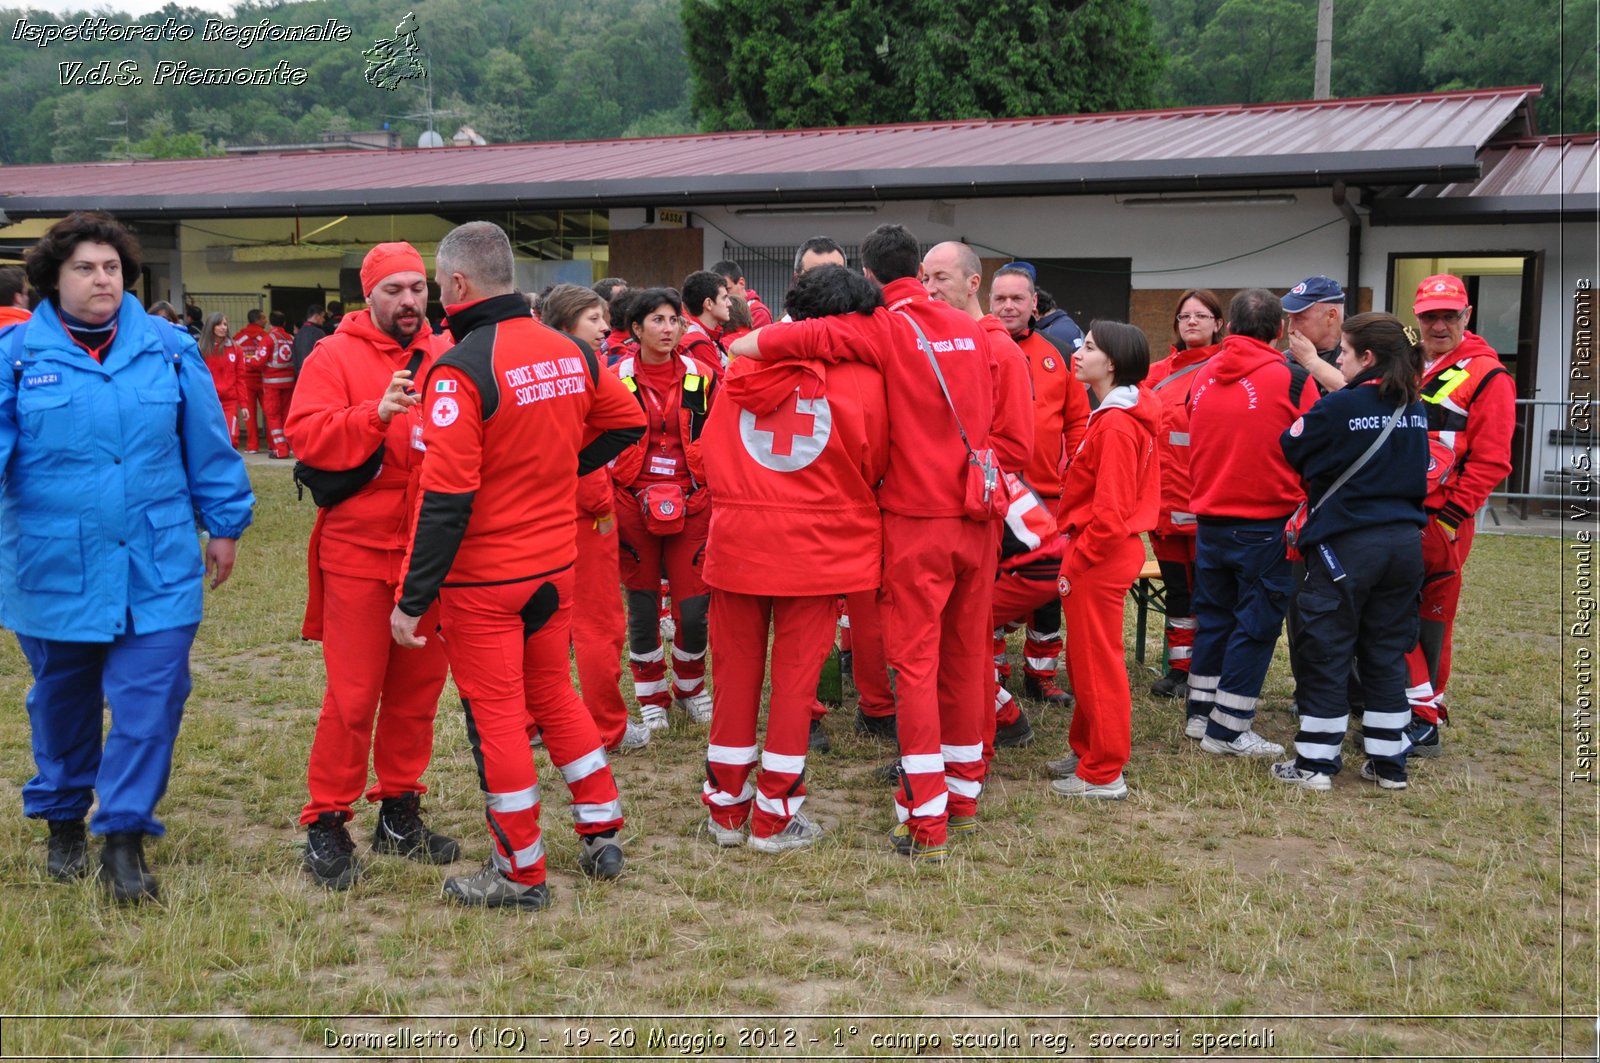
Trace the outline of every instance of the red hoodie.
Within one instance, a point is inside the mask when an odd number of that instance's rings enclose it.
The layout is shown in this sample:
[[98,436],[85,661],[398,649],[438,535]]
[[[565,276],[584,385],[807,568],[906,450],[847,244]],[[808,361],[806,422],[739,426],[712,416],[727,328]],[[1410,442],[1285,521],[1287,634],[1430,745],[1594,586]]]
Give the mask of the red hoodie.
[[884,472],[888,449],[886,401],[882,374],[860,363],[787,362],[775,365],[738,358],[723,378],[721,402],[711,410],[703,436],[706,472],[715,499],[704,560],[704,579],[712,586],[737,593],[770,596],[834,595],[876,588],[881,583],[882,529],[875,489]]
[[1113,388],[1090,415],[1082,439],[1069,462],[1061,486],[1058,522],[1064,536],[1072,540],[1071,556],[1061,575],[1072,581],[1087,568],[1103,561],[1118,543],[1155,527],[1159,500],[1160,472],[1154,437],[1160,422],[1160,403],[1143,387],[1124,386]]
[[1262,521],[1287,517],[1305,497],[1300,478],[1284,458],[1278,441],[1284,430],[1313,406],[1320,395],[1302,367],[1286,362],[1281,352],[1267,343],[1240,335],[1229,335],[1189,389],[1191,505],[1197,517],[1237,521]]

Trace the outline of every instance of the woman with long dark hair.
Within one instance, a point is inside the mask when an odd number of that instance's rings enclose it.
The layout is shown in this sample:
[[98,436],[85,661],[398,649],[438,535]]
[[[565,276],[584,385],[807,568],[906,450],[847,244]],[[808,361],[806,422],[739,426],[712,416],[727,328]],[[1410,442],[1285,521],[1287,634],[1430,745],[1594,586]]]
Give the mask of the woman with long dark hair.
[[[1392,791],[1407,788],[1405,727],[1410,722],[1405,655],[1417,639],[1417,600],[1423,575],[1421,538],[1429,469],[1427,418],[1419,398],[1421,359],[1397,317],[1383,313],[1364,313],[1345,320],[1338,366],[1347,386],[1324,397],[1281,435],[1283,454],[1304,480],[1308,502],[1297,545],[1306,562],[1292,605],[1295,673],[1300,719],[1293,760],[1272,765],[1274,779],[1311,790],[1328,790],[1342,765],[1340,754],[1352,702],[1363,704],[1362,729],[1367,762],[1361,775]],[[1352,663],[1359,678],[1361,698],[1352,698]]]
[[198,340],[199,351],[211,376],[227,422],[230,439],[237,440],[237,418],[240,408],[239,393],[239,376],[241,368],[242,352],[238,343],[232,338],[229,323],[223,312],[213,312],[206,319]]
[[1145,560],[1140,535],[1155,527],[1160,483],[1155,438],[1161,417],[1157,400],[1140,385],[1149,368],[1148,342],[1141,330],[1124,322],[1094,321],[1074,359],[1075,377],[1090,388],[1097,400],[1084,434],[1064,473],[1058,522],[1067,544],[1059,580],[1066,633],[1067,665],[1077,703],[1069,733],[1070,753],[1048,765],[1057,777],[1051,788],[1058,796],[1095,799],[1121,799],[1128,793],[1122,772],[1131,752],[1131,703],[1123,634],[1126,597]]

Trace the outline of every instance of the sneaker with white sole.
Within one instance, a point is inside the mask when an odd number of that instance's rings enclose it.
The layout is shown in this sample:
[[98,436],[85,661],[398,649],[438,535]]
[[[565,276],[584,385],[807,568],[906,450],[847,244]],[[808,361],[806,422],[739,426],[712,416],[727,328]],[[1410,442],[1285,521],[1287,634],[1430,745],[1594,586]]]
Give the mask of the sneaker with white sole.
[[742,827],[724,827],[708,816],[706,824],[706,829],[718,846],[728,848],[743,846],[747,840]]
[[711,696],[703,690],[692,695],[675,698],[675,703],[686,712],[692,721],[698,724],[709,724],[712,716],[713,704]]
[[474,875],[449,877],[443,884],[443,895],[463,905],[476,907],[536,910],[547,908],[552,901],[547,883],[531,884],[517,883],[505,877],[491,861]]
[[1076,775],[1053,781],[1050,788],[1053,794],[1064,797],[1106,800],[1122,800],[1127,796],[1128,790],[1123,777],[1120,773],[1116,778],[1104,784],[1090,783]]
[[1378,774],[1374,761],[1368,760],[1363,764],[1360,773],[1362,779],[1376,783],[1382,789],[1396,791],[1407,790],[1409,781],[1405,778],[1386,778]]
[[1064,779],[1074,775],[1080,762],[1080,758],[1076,753],[1068,752],[1064,757],[1057,760],[1047,761],[1046,767],[1053,777],[1059,779]]
[[1201,739],[1200,746],[1201,750],[1208,753],[1247,757],[1267,757],[1283,755],[1285,747],[1265,739],[1252,730],[1246,730],[1227,743],[1207,737]]
[[643,726],[651,731],[666,731],[670,725],[666,707],[650,704],[641,704],[640,710]]
[[624,732],[617,748],[621,752],[629,752],[643,748],[649,744],[652,734],[651,728],[630,718],[626,723]]
[[812,846],[824,833],[823,828],[800,812],[796,812],[782,830],[770,836],[762,837],[751,834],[747,843],[750,848],[767,853],[779,853],[794,849]]
[[1208,717],[1204,715],[1193,715],[1187,717],[1184,732],[1186,738],[1197,741],[1205,739]]
[[1332,777],[1327,774],[1298,768],[1294,759],[1272,764],[1270,770],[1271,777],[1282,783],[1314,791],[1324,792],[1332,790]]

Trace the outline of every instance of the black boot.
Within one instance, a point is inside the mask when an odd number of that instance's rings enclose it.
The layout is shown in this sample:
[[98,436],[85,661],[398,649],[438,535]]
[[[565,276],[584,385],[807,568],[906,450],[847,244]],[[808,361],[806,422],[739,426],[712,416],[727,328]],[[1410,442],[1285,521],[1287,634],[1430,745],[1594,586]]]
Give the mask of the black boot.
[[100,880],[109,889],[114,900],[120,903],[137,903],[147,900],[155,900],[158,896],[158,885],[146,862],[142,845],[144,835],[140,832],[118,832],[106,834],[101,854]]
[[454,839],[428,831],[420,817],[420,794],[409,793],[382,800],[372,848],[377,852],[401,855],[421,863],[446,864],[460,859],[460,846]]
[[1187,698],[1188,689],[1187,684],[1188,672],[1170,668],[1165,675],[1153,683],[1149,691],[1154,696],[1172,699],[1180,699]]
[[88,871],[88,847],[84,820],[48,820],[50,832],[48,847],[47,869],[50,876],[59,881],[68,881],[83,877]]
[[360,866],[355,856],[355,844],[350,837],[343,817],[337,812],[322,812],[307,828],[307,844],[303,865],[319,884],[330,890],[341,891],[347,889],[360,874]]

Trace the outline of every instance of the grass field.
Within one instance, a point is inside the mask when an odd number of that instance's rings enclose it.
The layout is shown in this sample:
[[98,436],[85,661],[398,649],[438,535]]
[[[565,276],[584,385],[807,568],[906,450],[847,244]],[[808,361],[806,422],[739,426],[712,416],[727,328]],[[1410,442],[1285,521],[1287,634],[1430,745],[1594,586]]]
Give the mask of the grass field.
[[[320,647],[298,641],[310,503],[296,503],[286,467],[253,469],[260,506],[232,582],[211,597],[193,660],[195,684],[163,813],[170,833],[149,847],[165,904],[117,910],[89,883],[63,887],[44,876],[44,826],[20,816],[20,787],[32,773],[25,713],[26,668],[12,638],[0,641],[0,886],[0,956],[5,957],[0,1056],[189,1055],[422,1057],[468,1055],[913,1055],[957,1055],[1175,1058],[1233,1056],[1476,1058],[1593,1053],[1595,825],[1593,789],[1563,790],[1559,540],[1480,536],[1469,567],[1444,757],[1414,765],[1408,792],[1382,793],[1347,770],[1328,795],[1286,789],[1267,779],[1265,763],[1218,762],[1181,737],[1182,708],[1144,696],[1150,674],[1137,673],[1128,801],[1072,805],[1048,795],[1044,762],[1065,749],[1066,715],[1032,712],[1039,740],[998,758],[981,807],[982,831],[957,841],[944,868],[914,868],[887,852],[890,796],[871,776],[889,751],[849,732],[847,711],[830,723],[836,751],[811,761],[809,810],[831,830],[816,850],[777,857],[713,846],[698,795],[705,734],[675,715],[673,730],[615,765],[627,813],[628,875],[613,884],[580,879],[562,788],[540,753],[554,907],[536,915],[463,910],[440,900],[441,869],[365,856],[374,816],[363,809],[353,824],[368,872],[349,894],[325,894],[299,870],[305,762],[321,693]],[[453,687],[441,707],[427,806],[432,826],[463,839],[468,872],[488,854],[479,792]],[[1268,683],[1259,730],[1277,741],[1291,741],[1290,680],[1281,652]]]

